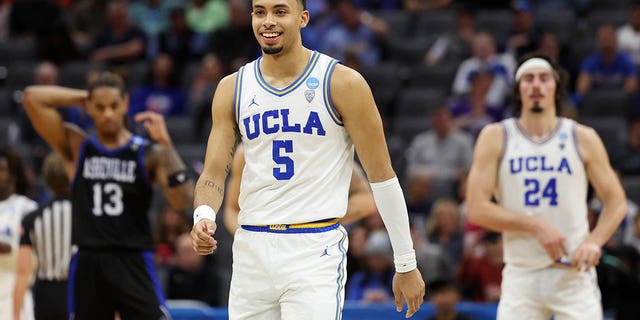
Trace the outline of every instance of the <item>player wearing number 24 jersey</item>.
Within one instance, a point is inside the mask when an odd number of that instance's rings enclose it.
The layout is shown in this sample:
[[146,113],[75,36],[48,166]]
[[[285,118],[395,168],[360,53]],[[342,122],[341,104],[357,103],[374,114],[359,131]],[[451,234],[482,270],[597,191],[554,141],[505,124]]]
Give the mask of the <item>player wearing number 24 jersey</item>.
[[[471,222],[503,232],[505,266],[497,319],[549,319],[552,315],[557,319],[603,319],[602,310],[594,267],[598,263],[602,247],[616,229],[626,213],[624,192],[610,165],[604,145],[594,130],[570,120],[558,116],[563,90],[564,75],[557,65],[544,56],[529,56],[522,60],[515,74],[515,96],[518,117],[485,127],[480,134],[474,152],[474,159],[468,180],[469,187],[467,193],[468,215]],[[587,190],[590,181],[599,198],[603,200],[604,208],[595,228],[590,231],[587,220]],[[497,199],[498,205],[491,201],[492,195]]]
[[[36,130],[64,160],[67,173],[72,183],[73,242],[78,246],[78,251],[71,259],[68,296],[69,312],[74,319],[113,319],[116,312],[124,319],[165,319],[169,317],[153,264],[151,250],[153,245],[147,216],[152,194],[152,184],[157,183],[172,206],[179,209],[188,207],[192,199],[193,184],[188,180],[183,162],[174,150],[162,116],[151,112],[138,113],[134,119],[143,125],[153,142],[133,134],[125,127],[128,99],[122,80],[114,74],[103,73],[85,91],[52,86],[32,86],[25,89],[24,104],[28,115]],[[63,122],[56,107],[83,106],[92,118],[96,128],[96,135],[86,135],[82,130]]]

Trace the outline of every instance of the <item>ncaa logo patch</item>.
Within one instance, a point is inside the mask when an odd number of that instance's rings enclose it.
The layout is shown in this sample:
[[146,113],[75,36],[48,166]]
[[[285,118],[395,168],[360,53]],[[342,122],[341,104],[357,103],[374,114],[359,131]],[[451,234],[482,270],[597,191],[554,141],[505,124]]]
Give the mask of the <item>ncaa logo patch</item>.
[[314,99],[315,95],[315,91],[313,90],[306,90],[304,93],[304,95],[307,101],[310,102]]
[[306,86],[310,89],[317,89],[319,86],[319,81],[317,78],[313,77],[309,78],[308,78],[306,82]]

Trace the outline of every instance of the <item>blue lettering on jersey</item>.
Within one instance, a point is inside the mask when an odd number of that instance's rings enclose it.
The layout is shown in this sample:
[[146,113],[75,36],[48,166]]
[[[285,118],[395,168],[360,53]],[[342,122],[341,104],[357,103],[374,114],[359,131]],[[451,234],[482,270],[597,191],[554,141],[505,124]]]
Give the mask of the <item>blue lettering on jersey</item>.
[[569,175],[572,175],[572,171],[568,161],[564,156],[560,161],[560,163],[555,166],[552,164],[547,162],[546,156],[530,156],[526,157],[520,157],[509,159],[510,171],[513,175],[522,172],[523,170],[526,172],[558,172],[560,173],[565,172]]
[[295,132],[314,135],[314,128],[316,135],[325,136],[326,132],[323,126],[318,113],[314,111],[310,111],[306,123],[303,128],[299,122],[292,125],[289,122],[289,109],[284,109],[276,110],[274,109],[250,116],[243,119],[246,137],[250,140],[257,138],[262,133],[267,134],[273,134],[279,132]]

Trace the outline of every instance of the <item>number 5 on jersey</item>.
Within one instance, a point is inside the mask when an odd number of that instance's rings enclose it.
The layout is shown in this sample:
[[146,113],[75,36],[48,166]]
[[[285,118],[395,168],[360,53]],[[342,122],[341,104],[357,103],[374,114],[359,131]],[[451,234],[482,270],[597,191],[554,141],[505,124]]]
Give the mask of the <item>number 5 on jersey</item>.
[[279,166],[273,168],[273,176],[278,180],[288,180],[292,178],[294,174],[294,163],[293,159],[288,156],[282,154],[291,154],[293,151],[293,140],[273,140],[273,152],[272,154],[274,162],[279,165],[284,165],[284,170]]

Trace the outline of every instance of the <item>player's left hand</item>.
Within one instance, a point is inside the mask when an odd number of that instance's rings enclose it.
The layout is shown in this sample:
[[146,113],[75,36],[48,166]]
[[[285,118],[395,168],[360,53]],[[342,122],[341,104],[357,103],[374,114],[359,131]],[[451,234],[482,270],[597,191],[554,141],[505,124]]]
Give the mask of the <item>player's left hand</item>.
[[142,123],[145,129],[148,133],[150,138],[154,141],[160,144],[171,144],[171,139],[165,124],[164,118],[161,114],[151,111],[144,111],[136,114],[134,118],[137,123]]
[[392,284],[396,308],[398,312],[401,312],[403,307],[403,302],[406,301],[408,308],[405,318],[410,318],[413,314],[419,310],[424,298],[425,292],[425,284],[419,271],[417,268],[405,273],[397,273],[394,275]]
[[598,244],[591,241],[587,239],[577,249],[573,255],[572,259],[571,264],[573,268],[579,271],[589,271],[593,267],[598,264],[601,256],[601,248]]

